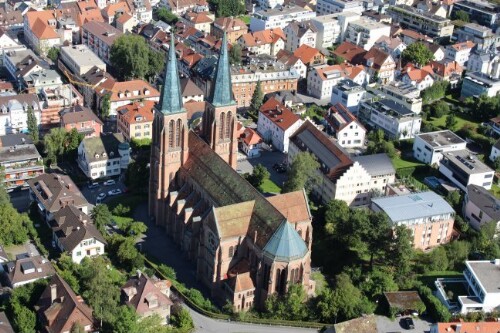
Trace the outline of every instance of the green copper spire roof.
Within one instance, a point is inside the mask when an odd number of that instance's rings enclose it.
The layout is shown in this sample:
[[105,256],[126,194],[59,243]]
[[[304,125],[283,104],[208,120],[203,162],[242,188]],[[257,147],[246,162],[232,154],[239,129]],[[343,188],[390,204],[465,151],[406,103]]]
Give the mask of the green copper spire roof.
[[294,260],[303,258],[308,251],[308,249],[304,241],[294,229],[289,222],[285,220],[281,224],[265,246],[263,250],[265,256],[269,257],[270,259],[282,262],[289,262]]
[[229,60],[227,48],[227,39],[225,31],[224,33],[222,43],[213,85],[209,101],[212,105],[217,106],[223,106],[232,105],[236,103],[233,97]]
[[174,35],[172,32],[167,61],[165,68],[164,82],[158,106],[159,111],[165,114],[168,113],[177,113],[186,111],[183,108],[181,91],[175,51],[174,39]]

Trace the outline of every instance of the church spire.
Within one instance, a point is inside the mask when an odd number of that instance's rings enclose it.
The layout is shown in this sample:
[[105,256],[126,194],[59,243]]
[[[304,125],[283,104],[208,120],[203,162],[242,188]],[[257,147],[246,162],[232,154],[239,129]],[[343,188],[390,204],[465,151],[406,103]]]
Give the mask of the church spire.
[[159,111],[165,114],[184,112],[182,100],[181,89],[178,72],[174,41],[174,33],[171,33],[171,39],[166,66],[165,67],[164,82],[158,106]]
[[227,46],[227,39],[225,31],[224,33],[221,48],[214,79],[214,82],[210,96],[209,102],[215,106],[225,106],[232,105],[236,104],[236,103],[233,97],[230,69],[228,53]]

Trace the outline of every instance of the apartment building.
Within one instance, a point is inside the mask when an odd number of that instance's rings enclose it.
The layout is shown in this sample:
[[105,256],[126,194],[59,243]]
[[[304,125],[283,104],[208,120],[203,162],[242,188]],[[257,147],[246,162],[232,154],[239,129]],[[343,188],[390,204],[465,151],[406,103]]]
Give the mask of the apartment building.
[[78,165],[84,174],[91,180],[107,177],[119,176],[122,172],[126,170],[130,161],[130,146],[124,139],[124,135],[117,133],[102,135],[99,137],[87,138],[83,139],[78,148],[78,156],[77,161]]
[[251,18],[250,25],[250,30],[253,32],[269,29],[279,28],[284,29],[290,22],[294,21],[300,22],[309,20],[316,17],[316,12],[294,5],[288,5],[272,9],[262,9],[255,12]]
[[492,29],[476,23],[468,23],[460,27],[457,27],[454,32],[454,35],[458,43],[469,41],[477,45],[477,50],[486,50],[500,46],[500,34],[492,32]]
[[65,84],[60,87],[55,89],[47,88],[42,89],[38,95],[40,99],[41,110],[40,125],[45,128],[51,127],[60,124],[60,112],[70,107],[83,104],[83,97],[72,84]]
[[413,157],[418,160],[429,165],[438,165],[443,158],[443,156],[449,152],[466,149],[466,141],[459,137],[453,132],[449,130],[443,130],[441,131],[423,133],[415,135],[415,138],[413,146]]
[[500,79],[500,54],[495,50],[476,50],[472,51],[469,57],[467,64],[467,72],[477,72],[482,73],[494,79]]
[[426,250],[450,242],[452,234],[455,216],[455,212],[445,199],[431,190],[425,192],[413,193],[405,195],[373,198],[371,202],[371,209],[376,212],[384,212],[389,218],[393,226],[405,226],[412,231],[413,239],[413,246],[417,249]]
[[496,224],[496,233],[500,233],[500,200],[498,199],[491,193],[481,186],[475,185],[467,185],[467,190],[464,197],[462,210],[465,218],[469,223],[469,225],[478,231],[486,224],[494,221]]
[[465,11],[469,16],[470,21],[476,22],[481,25],[492,28],[497,24],[500,17],[500,8],[497,4],[484,0],[462,0],[454,3],[452,8],[451,15],[452,16],[459,11]]
[[361,14],[364,10],[363,2],[356,0],[318,0],[316,6],[316,11],[319,16],[337,13],[352,12],[357,14]]
[[294,157],[300,152],[307,151],[314,155],[318,160],[320,167],[317,172],[321,180],[318,185],[313,188],[312,194],[326,203],[333,199],[345,201],[350,206],[368,205],[371,197],[374,192],[384,193],[386,186],[395,181],[395,170],[390,160],[386,154],[367,155],[354,160],[335,142],[308,120],[290,137],[290,143],[288,153],[288,162],[292,162]]
[[493,97],[500,94],[500,79],[491,77],[483,73],[477,72],[468,72],[463,79],[461,93],[461,98],[474,97],[478,97],[484,94],[489,97]]
[[369,51],[364,54],[362,58],[361,63],[368,68],[368,73],[370,78],[370,82],[376,79],[379,83],[386,84],[394,80],[395,75],[396,63],[391,55],[373,46]]
[[41,115],[41,108],[39,100],[36,94],[22,94],[16,95],[0,96],[0,135],[3,135],[17,133],[23,133],[28,131],[28,126],[27,122],[28,114],[28,109],[32,108],[38,124],[40,123]]
[[281,28],[277,28],[273,29],[270,29],[254,32],[244,34],[238,38],[238,43],[244,50],[248,50],[249,53],[256,55],[264,55],[276,56],[279,51],[285,49],[285,34]]
[[257,126],[257,131],[265,142],[271,143],[274,148],[287,154],[289,146],[289,137],[300,127],[303,122],[298,115],[294,114],[291,110],[281,104],[275,98],[271,98],[261,106],[258,117]]
[[341,26],[337,19],[338,13],[320,16],[315,18],[310,21],[316,28],[317,32],[316,45],[315,47],[320,48],[326,48],[330,47],[334,44],[340,43],[341,30]]
[[467,62],[469,58],[470,54],[472,50],[475,45],[472,41],[466,41],[465,42],[457,43],[452,45],[448,45],[445,49],[445,58],[452,61],[456,61],[460,66],[464,66]]
[[3,183],[6,190],[11,190],[22,187],[27,186],[26,181],[39,175],[44,173],[44,169],[43,160],[29,136],[25,134],[10,134],[8,135],[0,136],[0,165],[4,176]]
[[453,25],[449,19],[416,9],[407,5],[390,6],[387,11],[387,14],[391,16],[393,20],[393,23],[402,23],[408,28],[422,33],[434,38],[438,38],[438,39],[451,37],[453,33]]
[[247,33],[248,32],[248,28],[245,22],[238,18],[228,17],[222,17],[215,19],[212,25],[210,34],[221,40],[225,31],[228,43],[233,44],[237,41],[239,37]]
[[333,87],[339,84],[343,79],[349,79],[359,85],[364,85],[367,79],[367,74],[363,66],[353,66],[345,64],[339,65],[325,65],[313,67],[308,73],[307,78],[307,93],[319,99],[331,99]]
[[358,45],[366,50],[370,50],[377,40],[378,40],[382,37],[389,37],[391,32],[391,27],[383,23],[377,22],[366,17],[362,17],[355,21],[349,22],[344,36],[345,40],[355,45]]
[[351,112],[357,114],[359,110],[359,106],[361,102],[365,97],[366,91],[363,87],[353,81],[349,79],[342,80],[338,85],[333,87],[331,97],[331,104],[333,105],[340,104]]
[[339,145],[344,148],[355,148],[364,146],[366,131],[364,127],[350,111],[346,107],[341,104],[333,104],[333,105],[328,111],[327,115],[325,116],[327,132],[335,137]]
[[285,49],[291,52],[293,52],[297,49],[302,45],[306,45],[315,48],[317,39],[317,30],[315,26],[309,21],[297,22],[298,21],[293,21],[285,27],[284,31],[286,38]]
[[386,98],[390,99],[402,105],[406,108],[417,114],[421,113],[422,107],[422,99],[420,96],[420,92],[417,88],[410,84],[405,84],[399,81],[394,81],[387,84],[378,86],[375,94],[379,94]]
[[413,137],[420,132],[421,122],[422,122],[422,118],[403,106],[389,99],[382,99],[378,101],[365,100],[361,104],[358,116],[362,123],[367,124],[374,128],[383,130],[387,138],[394,140],[408,139]]
[[64,46],[60,48],[59,60],[63,62],[66,67],[71,73],[76,75],[81,76],[90,71],[94,67],[106,72],[106,64],[86,45],[74,45],[72,46]]
[[98,137],[102,133],[103,127],[103,123],[92,110],[86,107],[79,105],[73,107],[65,109],[60,113],[60,119],[61,128],[65,128],[68,132],[75,129],[81,134],[85,137]]
[[460,189],[466,191],[467,186],[472,184],[481,186],[488,190],[491,189],[494,175],[494,171],[482,162],[468,150],[458,150],[444,154],[438,170]]
[[66,40],[72,41],[72,29],[70,28],[58,27],[57,12],[56,10],[44,10],[42,11],[29,11],[24,15],[23,28],[24,35],[26,40],[33,50],[37,50],[38,53],[45,55],[51,47],[61,45]]
[[133,139],[152,139],[152,127],[154,115],[154,108],[156,103],[153,101],[145,101],[143,102],[134,102],[131,104],[125,105],[117,109],[117,128],[119,133],[123,134],[125,140],[130,141]]
[[122,32],[109,24],[105,22],[94,21],[90,21],[84,24],[83,24],[81,29],[82,33],[82,44],[84,44],[102,60],[107,64],[110,64],[110,50],[115,40],[123,34]]

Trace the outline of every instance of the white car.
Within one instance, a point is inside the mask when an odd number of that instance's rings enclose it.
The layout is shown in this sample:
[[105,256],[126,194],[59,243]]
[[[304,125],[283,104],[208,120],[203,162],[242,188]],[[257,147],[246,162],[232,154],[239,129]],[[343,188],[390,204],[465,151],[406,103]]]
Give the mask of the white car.
[[91,183],[89,183],[88,188],[91,189],[98,188],[99,186],[99,184],[95,182]]
[[119,189],[116,189],[108,191],[108,195],[111,196],[118,195],[122,193],[123,192]]
[[103,200],[107,195],[107,194],[103,192],[104,193],[100,193],[97,197],[97,200]]
[[116,181],[112,179],[108,180],[103,183],[103,185],[108,186],[115,185],[116,183]]

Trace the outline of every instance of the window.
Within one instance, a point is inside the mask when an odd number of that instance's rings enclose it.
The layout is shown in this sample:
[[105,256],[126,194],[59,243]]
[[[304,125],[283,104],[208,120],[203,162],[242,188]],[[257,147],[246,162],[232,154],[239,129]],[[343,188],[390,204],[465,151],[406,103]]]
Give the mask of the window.
[[171,120],[169,123],[169,140],[168,147],[173,147],[174,141],[174,120]]
[[76,252],[76,256],[78,257],[81,256],[81,251],[77,251],[79,252]]
[[231,246],[229,248],[229,256],[230,258],[234,256],[234,248],[235,247]]

